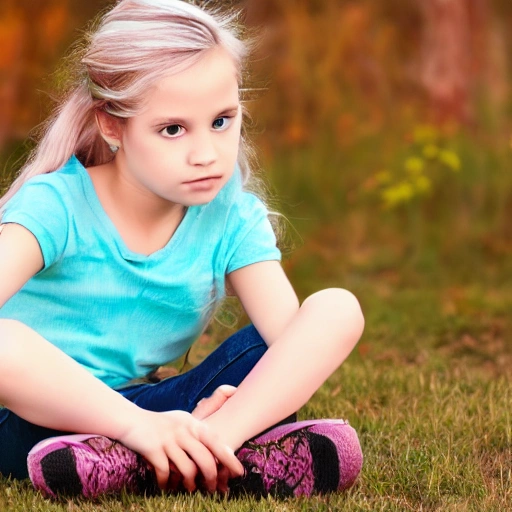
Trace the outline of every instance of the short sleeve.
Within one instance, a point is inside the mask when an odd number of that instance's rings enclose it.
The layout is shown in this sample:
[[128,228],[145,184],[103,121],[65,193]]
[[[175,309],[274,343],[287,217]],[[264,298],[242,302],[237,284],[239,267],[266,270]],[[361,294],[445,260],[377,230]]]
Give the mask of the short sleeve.
[[239,199],[230,216],[230,234],[228,242],[226,270],[226,274],[248,265],[262,261],[281,260],[281,254],[276,244],[276,237],[268,217],[268,210],[260,200],[252,194],[245,192],[239,195]]
[[68,228],[68,221],[66,209],[61,199],[61,195],[55,186],[46,180],[47,175],[43,175],[26,182],[16,194],[9,200],[5,206],[1,220],[3,224],[14,223],[21,225],[30,231],[38,241],[44,261],[44,268],[47,268],[60,257],[64,250],[67,238]]

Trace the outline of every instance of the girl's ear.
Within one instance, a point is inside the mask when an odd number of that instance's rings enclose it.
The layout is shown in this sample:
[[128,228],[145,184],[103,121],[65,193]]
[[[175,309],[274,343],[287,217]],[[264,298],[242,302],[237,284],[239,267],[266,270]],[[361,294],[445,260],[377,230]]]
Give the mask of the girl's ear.
[[116,117],[111,115],[104,111],[98,110],[95,114],[96,118],[96,122],[101,135],[109,146],[119,148],[121,145],[121,121]]

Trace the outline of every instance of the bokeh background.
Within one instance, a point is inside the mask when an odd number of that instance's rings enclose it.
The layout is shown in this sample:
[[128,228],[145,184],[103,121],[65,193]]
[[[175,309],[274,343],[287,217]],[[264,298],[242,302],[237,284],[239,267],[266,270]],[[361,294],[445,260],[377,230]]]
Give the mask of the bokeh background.
[[[250,90],[244,95],[253,117],[251,130],[276,208],[284,213],[283,262],[300,298],[328,285],[350,288],[361,301],[367,328],[355,351],[300,412],[300,418],[347,417],[359,433],[366,461],[358,484],[352,493],[295,504],[258,503],[258,510],[394,510],[457,511],[508,510],[512,501],[512,442],[510,412],[512,408],[512,1],[506,0],[202,0],[209,5],[228,4],[245,8],[247,23],[260,38],[253,60]],[[106,0],[0,0],[0,177],[6,186],[29,148],[32,129],[48,115],[65,73],[56,67],[72,43],[82,35],[88,20],[111,3]],[[216,322],[195,346],[190,361],[195,364],[228,331],[244,320],[227,305]],[[23,511],[35,507],[29,486],[19,487],[1,480],[0,509]],[[168,501],[152,507],[141,498],[132,505],[107,501],[100,510],[168,510]],[[183,510],[224,510],[225,503],[199,502],[183,497]],[[235,502],[229,510],[255,510],[255,504]],[[44,502],[37,510],[51,510]]]
[[[230,0],[202,2],[207,5],[235,5],[245,8],[247,23],[261,39],[254,54],[248,104],[253,115],[252,134],[277,207],[288,219],[283,243],[288,271],[302,297],[323,286],[344,286],[357,292],[367,309],[378,311],[399,290],[410,290],[414,299],[405,300],[405,315],[425,316],[423,311],[409,311],[411,301],[420,304],[428,293],[442,318],[453,318],[451,341],[471,350],[471,344],[509,347],[512,270],[512,99],[511,92],[512,2],[508,0]],[[112,2],[105,0],[2,0],[0,7],[0,166],[4,185],[10,180],[30,145],[31,130],[50,113],[62,73],[57,67],[73,42],[82,35],[89,20]],[[470,316],[482,329],[469,335],[462,320]],[[392,330],[371,333],[371,340],[392,338]],[[484,303],[497,309],[490,318],[481,316]]]

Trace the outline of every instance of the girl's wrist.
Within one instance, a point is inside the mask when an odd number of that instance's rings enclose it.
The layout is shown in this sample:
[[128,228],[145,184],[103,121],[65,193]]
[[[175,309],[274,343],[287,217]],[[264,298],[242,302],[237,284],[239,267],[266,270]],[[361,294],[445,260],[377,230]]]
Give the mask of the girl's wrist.
[[209,427],[209,428],[221,441],[223,443],[234,451],[241,447],[246,440],[241,436],[242,430],[238,428],[233,428],[233,425],[231,421],[224,421],[215,413],[202,421]]
[[115,413],[109,413],[109,418],[115,418],[113,422],[108,424],[106,427],[110,431],[107,437],[121,441],[137,428],[137,426],[148,420],[145,416],[148,412],[124,398],[122,399],[126,401]]

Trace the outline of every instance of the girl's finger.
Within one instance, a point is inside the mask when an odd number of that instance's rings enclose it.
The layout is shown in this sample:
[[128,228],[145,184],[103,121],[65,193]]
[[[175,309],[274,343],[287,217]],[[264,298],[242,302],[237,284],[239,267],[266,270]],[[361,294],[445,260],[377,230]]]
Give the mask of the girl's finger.
[[167,463],[167,467],[169,467],[169,460],[172,461],[183,478],[183,484],[186,490],[192,493],[196,488],[195,480],[198,473],[198,469],[194,461],[190,459],[186,452],[180,446],[173,446],[173,448],[167,451],[168,460]]
[[183,478],[181,474],[174,463],[169,459],[169,477],[166,488],[167,491],[174,491],[178,489],[182,486]]
[[218,467],[217,482],[217,491],[222,494],[228,493],[229,489],[229,483],[230,473],[228,468],[222,465]]
[[229,470],[230,476],[232,478],[244,475],[244,469],[240,461],[236,457],[232,449],[221,442],[207,430],[203,430],[199,439],[210,451],[216,458],[220,464],[225,466]]
[[204,446],[201,442],[191,437],[187,442],[182,444],[182,448],[195,463],[205,485],[207,491],[211,493],[215,492],[217,488],[217,462],[210,450]]
[[199,401],[192,414],[195,418],[201,420],[206,418],[221,408],[224,403],[236,392],[236,387],[228,385],[222,385],[216,389],[212,395]]
[[213,394],[218,393],[223,395],[227,398],[229,398],[234,395],[237,389],[235,386],[234,386],[226,384],[220,386],[215,390]]
[[169,460],[164,452],[160,452],[158,456],[146,457],[149,463],[153,466],[159,488],[163,490],[167,489],[167,485],[169,478]]

